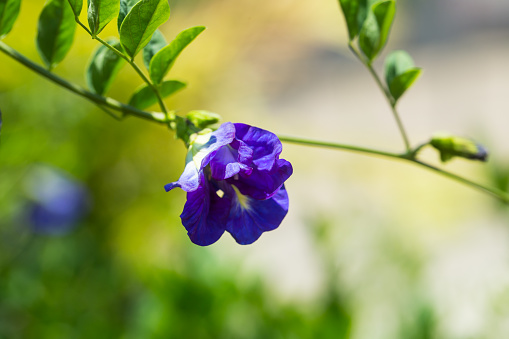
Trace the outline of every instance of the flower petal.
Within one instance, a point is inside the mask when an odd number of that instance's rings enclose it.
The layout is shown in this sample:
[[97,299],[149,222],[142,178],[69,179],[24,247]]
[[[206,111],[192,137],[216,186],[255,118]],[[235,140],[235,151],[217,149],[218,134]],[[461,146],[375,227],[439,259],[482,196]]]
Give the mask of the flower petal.
[[[253,150],[253,164],[260,170],[271,170],[282,151],[282,145],[278,137],[272,132],[248,125],[240,123],[235,123],[235,135],[236,141],[241,141]],[[234,148],[238,148],[238,145],[235,141],[232,145]]]
[[289,204],[288,195],[284,186],[282,186],[271,199],[263,200],[257,200],[247,197],[247,208],[242,205],[234,192],[232,200],[232,205],[227,224],[226,229],[234,238],[238,243],[243,245],[250,244],[257,240],[263,232],[274,230],[278,227],[288,212]]
[[[227,145],[228,146],[224,146],[217,151],[215,155],[210,161],[210,166],[212,178],[216,180],[224,180],[232,177],[237,174],[242,170],[247,173],[251,173],[252,169],[247,165],[238,160],[246,157],[246,155],[235,149],[234,149]],[[252,151],[248,148],[243,148],[242,151],[247,152]]]
[[224,146],[230,144],[234,140],[235,134],[235,128],[234,124],[230,122],[226,122],[221,125],[216,131],[212,132],[210,140],[207,143],[200,151],[200,153],[204,153],[205,155],[202,160],[200,170],[206,167],[217,152],[220,149]]
[[287,161],[283,159],[279,159],[271,171],[267,171],[253,170],[251,174],[249,175],[242,173],[234,177],[227,180],[227,182],[236,186],[242,194],[246,195],[255,199],[262,200],[272,197],[288,178],[292,175],[293,171],[292,165]]
[[187,192],[191,192],[197,189],[200,183],[198,170],[195,165],[193,161],[189,161],[186,165],[184,171],[178,181],[168,184],[164,186],[167,193],[171,190],[176,187],[180,187]]
[[194,191],[187,193],[187,200],[181,215],[182,223],[188,232],[188,235],[192,242],[201,246],[206,246],[215,242],[221,237],[225,230],[226,221],[228,217],[231,204],[231,200],[227,196],[219,197],[216,192],[213,182],[208,182],[202,173],[199,187]]

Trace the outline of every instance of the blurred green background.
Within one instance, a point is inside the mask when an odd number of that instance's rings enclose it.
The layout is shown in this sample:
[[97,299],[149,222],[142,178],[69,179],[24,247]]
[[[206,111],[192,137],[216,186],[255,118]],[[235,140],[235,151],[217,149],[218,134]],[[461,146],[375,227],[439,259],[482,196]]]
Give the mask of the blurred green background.
[[[204,248],[191,244],[179,219],[186,196],[182,191],[164,192],[163,185],[177,179],[183,169],[185,149],[166,128],[130,117],[119,123],[88,102],[38,77],[1,54],[0,105],[3,117],[0,150],[0,338],[211,338],[504,339],[509,337],[509,236],[508,209],[478,192],[410,165],[334,151],[286,144],[282,157],[292,162],[295,170],[287,185],[291,202],[290,212],[278,230],[265,234],[253,245],[238,246],[227,233],[214,245]],[[168,106],[179,110],[206,109],[221,114],[225,121],[245,122],[273,131],[399,151],[403,146],[384,99],[362,66],[347,52],[344,22],[336,1],[169,0],[173,16],[161,29],[169,41],[183,28],[204,24],[208,29],[184,51],[169,77],[189,82],[189,88],[167,100]],[[505,0],[398,1],[398,14],[387,50],[406,49],[425,73],[401,101],[400,111],[413,143],[425,141],[437,129],[472,137],[487,145],[492,156],[488,165],[454,160],[447,168],[507,190],[509,173],[507,128],[509,124],[507,56],[509,52],[509,6]],[[61,179],[61,183],[87,188],[81,213],[59,234],[35,233],[32,219],[35,206],[56,189],[39,176],[42,169]],[[42,1],[25,0],[17,23],[5,42],[39,63],[34,41]],[[84,70],[96,43],[77,28],[73,49],[54,72],[84,86]],[[141,82],[126,65],[108,95],[125,102]],[[100,36],[116,35],[114,22]],[[429,150],[422,155],[434,163],[438,156]]]

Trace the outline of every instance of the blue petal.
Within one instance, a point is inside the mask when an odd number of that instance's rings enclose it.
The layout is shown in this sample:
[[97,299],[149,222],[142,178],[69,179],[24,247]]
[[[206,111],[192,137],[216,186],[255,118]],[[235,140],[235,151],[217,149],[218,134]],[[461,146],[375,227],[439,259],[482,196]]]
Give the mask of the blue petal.
[[[210,162],[210,166],[212,177],[216,180],[224,180],[232,177],[237,174],[242,170],[245,172],[251,174],[252,168],[238,160],[246,157],[246,155],[234,149],[227,145],[218,150],[215,155]],[[248,147],[248,149],[243,148],[244,153],[251,151]]]
[[253,170],[251,174],[249,175],[242,173],[238,176],[228,179],[228,183],[235,185],[240,191],[243,194],[259,200],[267,199],[273,196],[288,178],[292,175],[293,171],[292,165],[287,161],[283,159],[279,159],[271,171],[267,171]]
[[[253,164],[260,170],[271,170],[282,151],[282,145],[278,137],[274,133],[255,127],[240,123],[235,123],[235,135],[236,141],[241,141],[253,150]],[[236,149],[239,145],[235,142],[231,145]]]
[[243,245],[250,244],[257,240],[263,232],[274,230],[278,227],[288,212],[289,204],[289,200],[286,190],[283,185],[271,199],[263,200],[256,200],[248,197],[246,202],[247,208],[241,204],[235,193],[233,193],[232,200],[232,205],[229,216],[226,229],[234,238],[238,243]]
[[187,192],[191,192],[197,189],[200,183],[199,180],[199,173],[193,161],[189,161],[186,165],[184,171],[178,181],[168,184],[164,186],[166,191],[167,192],[171,190],[176,187],[180,187]]
[[192,242],[201,246],[206,246],[215,242],[221,237],[224,232],[231,204],[231,200],[226,195],[221,198],[217,195],[215,183],[207,181],[202,173],[199,187],[194,191],[187,193],[187,200],[181,215],[182,223],[188,232],[188,235]]
[[235,128],[234,124],[230,122],[226,122],[221,125],[217,130],[212,133],[210,140],[200,152],[205,152],[206,156],[202,159],[200,170],[206,167],[217,152],[220,149],[224,146],[230,144],[234,140],[235,134]]
[[[200,184],[199,172],[203,170],[204,167],[206,167],[210,160],[220,148],[231,143],[234,138],[235,132],[235,128],[233,124],[228,122],[221,125],[218,130],[210,133],[210,138],[202,145],[191,145],[190,153],[195,150],[196,154],[188,154],[184,171],[178,181],[165,185],[165,189],[167,192],[178,186],[186,192],[191,192],[197,189]],[[197,156],[203,157],[200,163],[200,168],[198,168],[196,164],[192,159]],[[193,150],[193,147],[198,149]]]

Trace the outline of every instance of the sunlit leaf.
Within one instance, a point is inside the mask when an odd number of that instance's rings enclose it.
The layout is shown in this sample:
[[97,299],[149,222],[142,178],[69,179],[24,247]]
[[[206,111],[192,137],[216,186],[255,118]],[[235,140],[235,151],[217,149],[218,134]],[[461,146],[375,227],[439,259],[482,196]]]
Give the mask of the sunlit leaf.
[[156,29],[170,17],[170,9],[167,0],[142,0],[136,4],[126,16],[120,28],[120,40],[123,47],[127,54],[132,58],[149,42]]
[[389,88],[390,91],[395,100],[398,100],[405,92],[417,79],[420,75],[422,71],[420,68],[413,68],[408,70],[404,73],[399,75],[390,83]]
[[76,17],[77,17],[80,15],[83,5],[83,0],[68,0],[69,3]]
[[120,28],[123,21],[133,6],[141,0],[120,0],[120,6],[117,23],[118,27],[118,31],[120,32]]
[[88,21],[91,32],[95,35],[99,34],[109,22],[115,18],[118,14],[120,5],[119,0],[88,0]]
[[349,41],[353,40],[358,34],[358,22],[359,0],[339,0],[340,5],[346,22],[349,34]]
[[[157,97],[151,88],[147,85],[144,85],[138,88],[129,101],[129,105],[133,106],[139,109],[145,109],[157,103],[158,102]],[[181,90],[186,87],[185,83],[178,81],[166,81],[161,84],[157,86],[160,91],[161,97],[165,98]]]
[[147,69],[149,69],[150,63],[150,62],[155,54],[160,50],[166,46],[167,44],[166,40],[163,35],[159,30],[156,30],[148,44],[143,48],[143,60],[145,65]]
[[[110,49],[103,45],[101,45],[94,53],[87,68],[86,74],[86,78],[88,86],[92,91],[100,95],[102,95],[107,92],[115,78],[125,61],[124,59],[120,57]],[[118,49],[120,45],[118,41],[109,41],[109,44]]]
[[62,61],[71,47],[73,41],[76,24],[74,13],[66,0],[50,0],[44,7],[39,18],[38,27],[38,32],[36,42],[39,53],[42,59],[49,69],[53,68]]
[[21,0],[0,0],[0,38],[1,38],[10,32],[18,16],[20,10]]
[[373,61],[386,44],[395,13],[396,8],[394,0],[388,0],[379,2],[372,5],[359,34],[359,45],[365,56],[371,61]]
[[155,54],[150,63],[149,71],[151,79],[155,83],[161,83],[166,75],[168,73],[176,59],[185,47],[197,37],[206,27],[198,26],[184,30],[168,45]]
[[394,51],[386,58],[385,65],[385,76],[387,85],[391,94],[395,100],[398,100],[404,93],[415,81],[420,75],[422,71],[420,68],[416,68],[412,59],[405,51]]

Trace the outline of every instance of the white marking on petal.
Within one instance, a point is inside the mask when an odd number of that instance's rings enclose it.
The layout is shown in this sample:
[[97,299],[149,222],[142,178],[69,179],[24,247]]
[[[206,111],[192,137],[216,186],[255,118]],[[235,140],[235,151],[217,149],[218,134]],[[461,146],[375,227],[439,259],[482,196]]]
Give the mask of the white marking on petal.
[[223,191],[220,189],[219,188],[216,192],[217,195],[221,198],[223,198],[224,194],[225,194],[224,191]]

